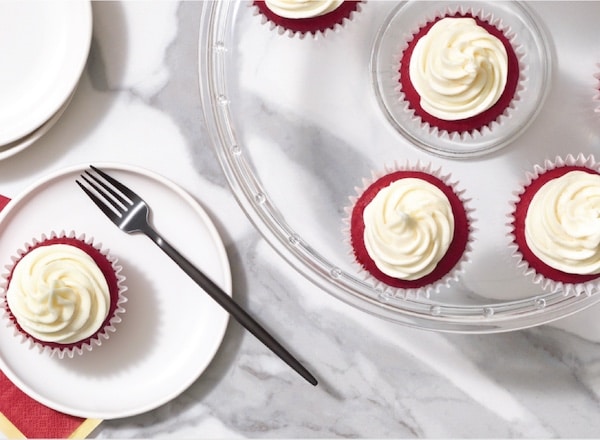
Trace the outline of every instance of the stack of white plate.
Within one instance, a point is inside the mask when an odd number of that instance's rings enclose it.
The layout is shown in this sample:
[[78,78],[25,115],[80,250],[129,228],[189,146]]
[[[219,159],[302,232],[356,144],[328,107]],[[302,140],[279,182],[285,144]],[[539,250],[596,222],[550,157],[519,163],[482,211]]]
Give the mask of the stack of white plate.
[[53,126],[67,107],[76,88],[88,58],[92,34],[92,10],[90,1],[55,0],[51,1],[37,0],[0,0],[0,160],[11,156],[35,142]]

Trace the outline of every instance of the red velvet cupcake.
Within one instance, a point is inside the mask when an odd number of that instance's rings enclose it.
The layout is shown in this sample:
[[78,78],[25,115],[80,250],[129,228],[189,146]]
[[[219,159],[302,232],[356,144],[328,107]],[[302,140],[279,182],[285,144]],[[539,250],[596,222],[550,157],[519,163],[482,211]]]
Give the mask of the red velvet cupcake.
[[15,334],[39,349],[62,358],[66,355],[72,357],[101,344],[115,330],[115,325],[121,321],[120,315],[125,311],[122,305],[126,302],[124,280],[117,259],[93,243],[93,239],[83,236],[76,238],[74,232],[68,235],[52,233],[49,238],[44,235],[18,251],[4,278],[1,301],[10,322],[15,328]]
[[518,99],[518,92],[521,73],[520,61],[509,35],[500,22],[483,13],[469,12],[447,13],[425,23],[412,36],[402,54],[398,70],[401,98],[407,102],[409,110],[427,127],[450,133],[470,133],[481,130],[485,127],[491,129],[494,122],[499,123],[502,116],[508,115],[513,101]]
[[403,290],[405,294],[427,295],[456,278],[461,271],[470,247],[473,221],[462,197],[464,191],[457,191],[455,183],[449,183],[449,176],[442,176],[440,170],[432,171],[430,166],[423,167],[419,164],[415,166],[395,167],[365,183],[363,189],[357,189],[358,197],[351,199],[353,205],[347,209],[348,236],[354,258],[363,270],[379,284]]
[[351,20],[354,13],[360,11],[360,4],[365,0],[345,0],[341,1],[331,0],[307,0],[300,3],[282,0],[275,1],[276,5],[272,5],[269,1],[261,0],[254,0],[253,5],[257,8],[257,13],[263,17],[263,23],[269,23],[272,29],[277,29],[280,34],[286,33],[290,36],[298,35],[301,39],[307,34],[314,36],[325,33],[329,30],[333,30],[338,26],[343,26],[346,20]]
[[584,293],[590,295],[600,288],[600,220],[598,216],[600,209],[600,166],[593,157],[580,155],[576,158],[570,155],[563,159],[559,157],[554,161],[547,161],[541,166],[536,166],[532,172],[526,175],[526,183],[517,194],[518,198],[514,203],[510,224],[514,253],[519,265],[527,275],[533,276],[533,281],[549,291],[563,290],[566,295]]

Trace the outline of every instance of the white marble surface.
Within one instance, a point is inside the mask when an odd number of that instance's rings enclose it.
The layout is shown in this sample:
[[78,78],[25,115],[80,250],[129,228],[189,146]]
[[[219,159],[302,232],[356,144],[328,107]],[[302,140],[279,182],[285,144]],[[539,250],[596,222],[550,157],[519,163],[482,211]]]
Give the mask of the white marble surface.
[[191,192],[207,209],[223,237],[232,266],[234,296],[294,351],[321,381],[317,388],[309,386],[236,323],[230,322],[223,344],[208,369],[188,390],[164,406],[139,416],[103,422],[91,436],[98,438],[202,438],[275,437],[279,438],[386,437],[600,437],[600,333],[599,306],[550,326],[496,335],[461,335],[426,332],[389,323],[351,307],[322,292],[281,259],[250,224],[232,196],[210,144],[202,120],[197,75],[197,44],[201,2],[94,2],[94,39],[89,61],[74,100],[57,125],[37,143],[17,155],[0,162],[0,193],[11,196],[51,171],[73,164],[115,160],[141,166],[162,174]]

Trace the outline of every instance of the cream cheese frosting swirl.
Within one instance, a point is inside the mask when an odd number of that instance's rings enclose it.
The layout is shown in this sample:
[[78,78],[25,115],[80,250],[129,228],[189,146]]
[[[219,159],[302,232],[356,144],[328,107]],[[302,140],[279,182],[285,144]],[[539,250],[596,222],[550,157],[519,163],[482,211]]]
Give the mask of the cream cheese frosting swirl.
[[421,278],[432,272],[447,251],[454,236],[454,218],[451,206],[445,194],[433,184],[417,178],[402,178],[380,190],[370,203],[365,208],[363,214],[364,226],[364,243],[369,255],[379,269],[386,275],[403,280],[413,280]]
[[88,254],[74,246],[63,244],[52,244],[38,247],[27,253],[14,267],[6,295],[9,308],[23,330],[40,341],[66,344],[80,341],[94,334],[100,327],[108,314],[110,303],[109,287],[103,274],[94,261]]
[[343,0],[266,0],[265,3],[270,10],[281,17],[293,19],[301,19],[317,17],[324,15],[338,8],[343,2]]
[[472,17],[446,17],[436,22],[427,33],[416,43],[410,62],[409,72],[410,80],[420,97],[421,107],[432,116],[445,120],[460,120],[478,115],[493,106],[501,96],[506,86],[508,71],[508,58],[506,49],[499,39],[477,24]]
[[537,257],[549,266],[564,272],[583,275],[600,273],[600,175],[579,171],[570,171],[562,176],[551,180],[542,186],[532,198],[525,221],[525,235],[528,246]]

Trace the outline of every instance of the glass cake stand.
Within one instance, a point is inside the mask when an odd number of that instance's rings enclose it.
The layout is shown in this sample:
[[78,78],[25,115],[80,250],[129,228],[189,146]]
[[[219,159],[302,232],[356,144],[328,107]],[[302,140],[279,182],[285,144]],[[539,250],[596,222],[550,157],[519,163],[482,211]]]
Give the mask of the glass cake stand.
[[[527,114],[505,140],[473,155],[435,154],[391,123],[378,91],[379,59],[390,24],[399,19],[413,4],[382,1],[363,2],[358,13],[331,32],[302,38],[279,33],[263,22],[249,1],[205,2],[201,18],[199,41],[199,77],[205,121],[224,173],[238,202],[260,233],[292,266],[325,291],[358,308],[388,320],[422,329],[471,333],[487,333],[514,330],[546,323],[577,312],[598,302],[600,295],[566,295],[562,292],[547,292],[520,272],[511,253],[508,222],[511,202],[525,175],[536,164],[563,154],[593,153],[600,140],[600,123],[595,108],[597,62],[591,47],[600,39],[600,30],[593,19],[600,13],[600,3],[538,2],[510,8],[509,15],[526,27],[513,30],[530,34],[527,40],[539,45],[531,58],[539,57],[539,71],[528,71],[531,87],[538,90],[527,103]],[[365,178],[389,165],[407,162],[429,163],[450,173],[464,191],[477,221],[470,261],[459,281],[430,295],[406,295],[401,291],[378,287],[363,276],[353,259],[343,231],[349,199]],[[577,11],[577,30],[564,23],[561,17]]]

